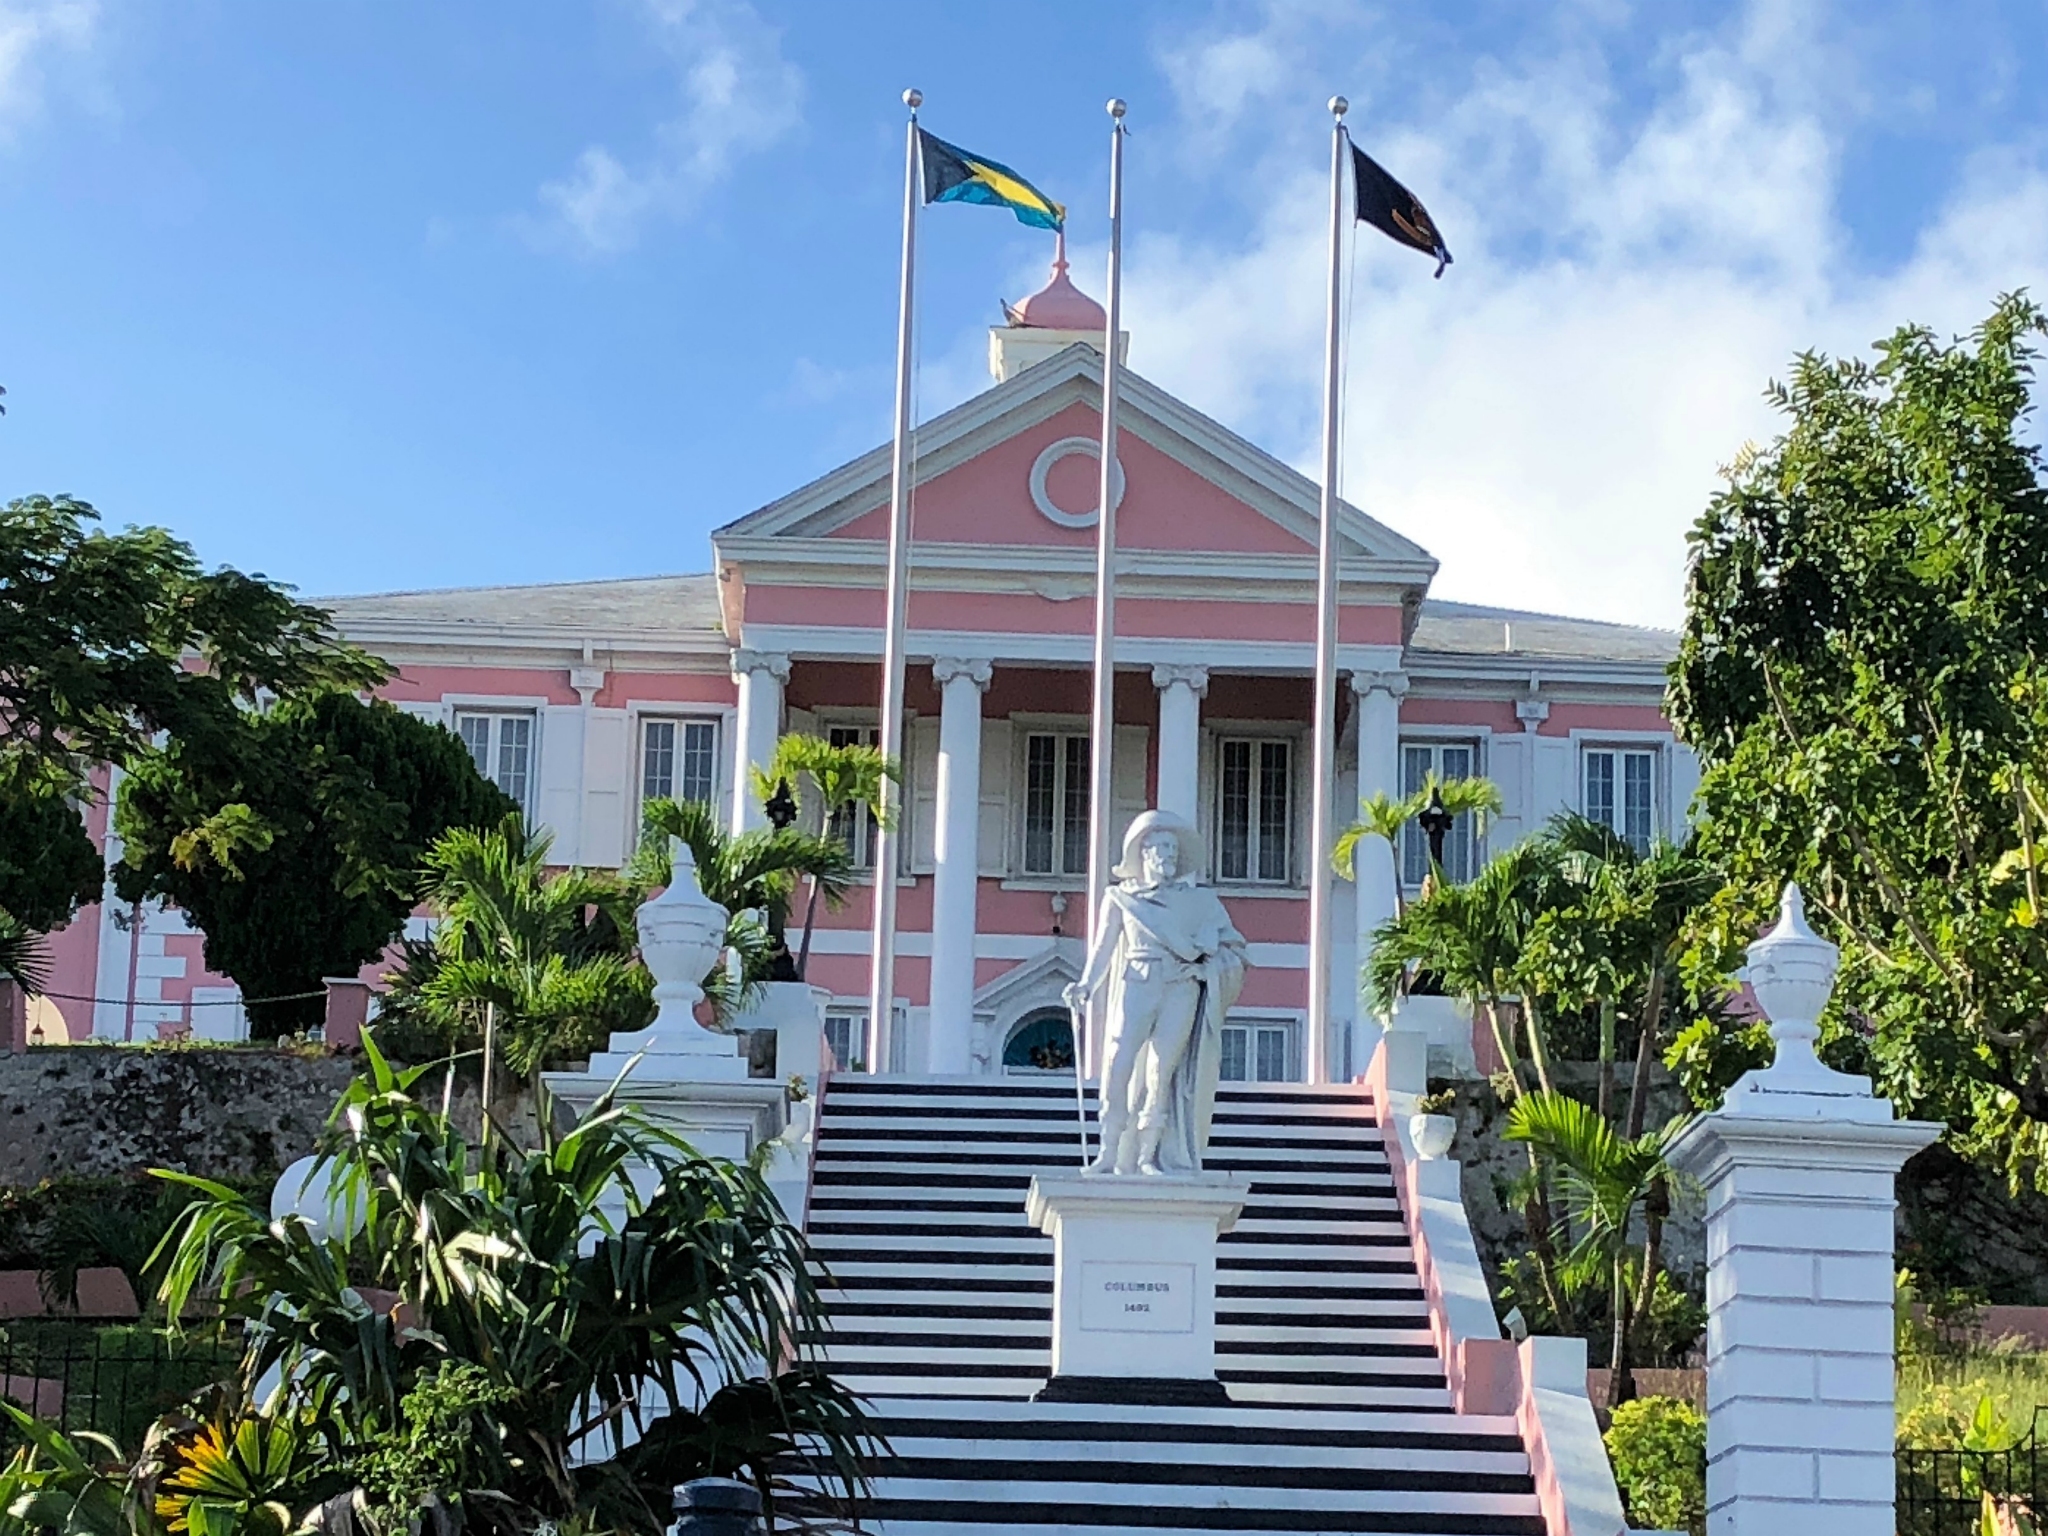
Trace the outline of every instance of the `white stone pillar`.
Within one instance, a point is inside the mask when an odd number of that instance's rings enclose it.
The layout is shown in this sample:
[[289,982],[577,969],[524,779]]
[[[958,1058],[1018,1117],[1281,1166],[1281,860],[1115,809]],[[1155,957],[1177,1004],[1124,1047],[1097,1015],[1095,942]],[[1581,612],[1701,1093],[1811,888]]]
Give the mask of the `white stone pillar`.
[[1159,694],[1159,727],[1156,808],[1179,816],[1190,826],[1199,827],[1200,708],[1209,686],[1209,668],[1200,665],[1155,664],[1151,677]]
[[749,768],[767,766],[774,755],[782,724],[784,686],[790,674],[790,659],[786,654],[737,647],[731,651],[731,669],[738,691],[731,828],[736,834],[767,825],[765,815],[751,790]]
[[[1373,933],[1395,915],[1398,872],[1396,852],[1383,838],[1370,837],[1360,840],[1355,856],[1356,936],[1357,977],[1354,982],[1356,999],[1351,1060],[1361,1067],[1372,1060],[1382,1029],[1366,997],[1365,973],[1373,952]],[[1351,673],[1351,686],[1357,697],[1358,735],[1358,798],[1361,805],[1376,793],[1400,795],[1399,707],[1410,685],[1406,674],[1398,671],[1359,671]]]
[[987,659],[939,658],[933,661],[933,676],[942,693],[937,764],[928,1061],[934,1075],[967,1074],[971,1069],[973,1017],[983,694],[991,682],[992,666]]
[[1778,927],[1750,948],[1747,975],[1778,1045],[1772,1066],[1748,1074],[1729,1092],[1723,1109],[1695,1120],[1672,1147],[1670,1160],[1702,1183],[1707,1199],[1708,1403],[1707,1528],[1711,1536],[1888,1536],[1895,1530],[1893,1274],[1895,1175],[1908,1157],[1940,1136],[1940,1125],[1893,1120],[1891,1104],[1872,1095],[1870,1080],[1832,1072],[1813,1055],[1817,1019],[1832,988],[1839,951],[1807,929],[1798,887],[1787,886]]

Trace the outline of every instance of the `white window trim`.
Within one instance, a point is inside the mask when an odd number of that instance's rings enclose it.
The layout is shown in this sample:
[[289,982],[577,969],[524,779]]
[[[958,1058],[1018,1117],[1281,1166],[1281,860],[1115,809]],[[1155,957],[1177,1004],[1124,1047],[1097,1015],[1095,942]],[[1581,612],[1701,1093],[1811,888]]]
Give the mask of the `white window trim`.
[[[1492,739],[1496,733],[1489,727],[1451,724],[1409,725],[1403,722],[1396,735],[1396,766],[1397,784],[1403,761],[1399,755],[1403,746],[1411,742],[1420,745],[1470,745],[1474,750],[1473,777],[1491,778]],[[1490,822],[1496,818],[1481,815],[1474,819],[1473,873],[1484,869],[1490,858]],[[1397,842],[1394,853],[1398,873],[1402,850]],[[1419,886],[1403,884],[1404,893],[1411,894],[1419,890]]]
[[1579,815],[1586,816],[1585,791],[1585,754],[1589,751],[1652,752],[1656,759],[1652,792],[1652,839],[1670,840],[1673,834],[1669,799],[1674,739],[1667,731],[1575,729],[1568,733],[1572,754],[1573,778],[1572,805]]
[[[1204,873],[1218,891],[1234,897],[1267,898],[1305,898],[1307,885],[1303,853],[1308,841],[1311,788],[1309,778],[1309,731],[1300,723],[1265,719],[1204,718],[1201,726],[1198,793],[1199,826],[1209,849],[1210,868]],[[1285,882],[1223,880],[1218,866],[1220,801],[1221,743],[1225,740],[1283,740],[1291,743],[1289,876]]]
[[734,731],[737,709],[730,705],[628,700],[625,706],[629,747],[629,789],[625,848],[628,859],[637,850],[643,821],[644,793],[643,731],[648,721],[709,722],[717,726],[711,804],[723,821],[729,818],[735,758]]
[[[1289,1064],[1291,1075],[1282,1082],[1303,1082],[1306,1078],[1306,1062],[1307,1016],[1305,1010],[1278,1007],[1233,1010],[1224,1017],[1223,1026],[1243,1026],[1253,1028],[1263,1025],[1290,1025]],[[1224,1081],[1219,1079],[1219,1085],[1234,1088],[1251,1088],[1259,1086],[1259,1080],[1253,1079]]]
[[1026,871],[1024,853],[1027,819],[1029,739],[1034,735],[1044,735],[1089,737],[1091,722],[1084,716],[1017,712],[1009,717],[1012,732],[1010,774],[1012,812],[1007,831],[1009,877],[1001,882],[1004,889],[1078,892],[1086,890],[1087,872],[1069,874]]
[[[545,712],[552,704],[545,696],[490,696],[447,693],[442,696],[444,715],[443,726],[460,741],[460,715],[523,716],[532,724],[527,771],[527,793],[520,807],[522,815],[530,825],[537,825],[545,717]],[[487,782],[495,783],[495,777],[484,773]]]
[[[899,889],[914,888],[920,877],[910,869],[913,830],[914,798],[914,764],[910,761],[914,724],[921,717],[915,710],[906,710],[904,716],[903,760],[904,778],[897,786],[899,825],[896,834],[900,868],[895,881]],[[879,710],[842,706],[822,706],[811,711],[812,727],[808,733],[827,739],[832,728],[872,730],[879,732]],[[873,884],[874,872],[870,867],[850,871],[848,883],[856,886]],[[730,761],[736,774],[740,771],[737,754],[742,749],[735,739]]]

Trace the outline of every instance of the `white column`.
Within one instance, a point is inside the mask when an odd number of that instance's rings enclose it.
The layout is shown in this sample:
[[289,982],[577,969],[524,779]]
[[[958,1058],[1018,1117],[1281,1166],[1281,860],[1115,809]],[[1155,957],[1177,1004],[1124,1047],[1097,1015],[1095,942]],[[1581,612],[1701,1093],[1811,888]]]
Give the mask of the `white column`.
[[1159,694],[1159,719],[1157,808],[1177,815],[1193,827],[1199,827],[1200,708],[1209,686],[1209,668],[1197,665],[1157,664],[1152,668],[1152,679]]
[[781,728],[784,686],[790,674],[790,659],[786,654],[736,647],[731,653],[732,675],[738,686],[732,826],[735,835],[767,824],[762,809],[751,792],[749,767],[766,767],[773,758]]
[[1711,1536],[1890,1536],[1894,1529],[1894,1177],[1908,1157],[1940,1136],[1940,1125],[1894,1120],[1890,1103],[1873,1096],[1869,1079],[1829,1071],[1813,1055],[1817,1019],[1831,992],[1839,951],[1806,927],[1799,889],[1788,885],[1778,927],[1749,948],[1746,976],[1771,1024],[1776,1060],[1731,1088],[1722,1110],[1698,1117],[1672,1146],[1671,1162],[1700,1181],[1707,1195],[1708,1530]]
[[[1372,1060],[1382,1029],[1367,1000],[1364,976],[1372,955],[1374,932],[1395,915],[1398,868],[1394,850],[1384,839],[1369,837],[1360,841],[1355,854],[1357,1001],[1354,1018],[1351,1059],[1359,1071]],[[1361,804],[1375,794],[1400,795],[1399,706],[1410,684],[1406,674],[1398,671],[1358,671],[1351,674],[1351,685],[1358,702],[1358,797]]]
[[993,668],[987,659],[938,658],[933,661],[933,675],[942,695],[937,764],[928,1061],[933,1074],[956,1075],[970,1072],[974,993],[982,702]]

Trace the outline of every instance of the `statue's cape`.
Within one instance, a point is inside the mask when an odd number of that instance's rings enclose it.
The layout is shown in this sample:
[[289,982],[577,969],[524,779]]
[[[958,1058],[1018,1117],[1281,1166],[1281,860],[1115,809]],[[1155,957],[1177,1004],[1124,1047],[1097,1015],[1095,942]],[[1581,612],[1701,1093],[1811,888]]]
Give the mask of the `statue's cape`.
[[[1245,942],[1212,888],[1182,883],[1149,889],[1128,883],[1112,888],[1107,894],[1129,923],[1145,929],[1169,952],[1194,965],[1202,995],[1194,1031],[1169,1088],[1168,1133],[1159,1150],[1162,1168],[1198,1173],[1209,1137],[1220,1070],[1220,1032],[1225,1017],[1241,991],[1245,974]],[[1121,1017],[1121,989],[1128,948],[1126,930],[1120,930],[1110,972],[1109,1017]]]

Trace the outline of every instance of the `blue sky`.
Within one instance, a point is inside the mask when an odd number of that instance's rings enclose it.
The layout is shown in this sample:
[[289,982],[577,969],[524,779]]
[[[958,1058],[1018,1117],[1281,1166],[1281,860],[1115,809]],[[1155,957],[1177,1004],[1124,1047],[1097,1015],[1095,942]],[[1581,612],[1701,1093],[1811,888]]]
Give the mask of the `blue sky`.
[[[903,85],[920,85],[934,132],[1009,161],[1071,207],[1077,279],[1100,294],[1107,95],[1130,99],[1126,293],[1134,366],[1294,463],[1314,459],[1328,94],[1345,91],[1362,141],[1429,201],[1459,261],[1438,284],[1420,256],[1368,241],[1352,257],[1345,493],[1440,556],[1439,594],[1666,624],[1676,619],[1683,533],[1735,449],[1772,428],[1757,392],[1798,347],[1858,348],[1905,318],[1964,329],[1999,291],[2048,277],[2048,12],[2040,3],[1652,5],[877,4],[608,0],[589,5],[0,2],[0,496],[62,489],[315,593],[701,570],[707,531],[879,442],[889,421]],[[1042,275],[1048,239],[988,210],[938,209],[923,225],[919,406],[928,415],[981,387],[985,327]]]

